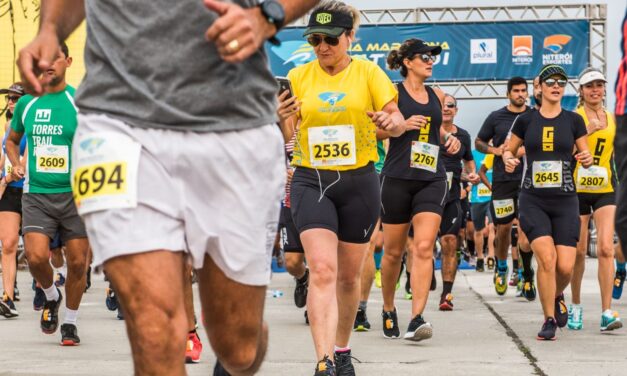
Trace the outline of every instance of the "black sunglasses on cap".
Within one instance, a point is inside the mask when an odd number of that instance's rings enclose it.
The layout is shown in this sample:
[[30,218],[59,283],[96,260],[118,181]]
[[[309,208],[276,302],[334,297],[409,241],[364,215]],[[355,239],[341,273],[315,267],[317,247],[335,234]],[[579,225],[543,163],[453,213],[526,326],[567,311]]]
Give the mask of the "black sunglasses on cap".
[[559,87],[563,88],[566,86],[567,82],[567,80],[563,79],[558,79],[551,78],[544,80],[544,82],[547,86],[551,87],[555,85],[556,83]]
[[337,37],[325,36],[324,37],[319,35],[310,35],[307,39],[308,43],[313,47],[316,47],[321,44],[323,40],[328,45],[333,46],[337,46],[339,43],[339,38]]

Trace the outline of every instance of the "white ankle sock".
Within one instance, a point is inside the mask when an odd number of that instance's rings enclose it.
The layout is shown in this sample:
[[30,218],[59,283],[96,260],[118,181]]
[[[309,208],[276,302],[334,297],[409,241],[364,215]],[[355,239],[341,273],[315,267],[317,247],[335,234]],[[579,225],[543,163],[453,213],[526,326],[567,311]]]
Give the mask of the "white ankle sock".
[[58,301],[60,297],[58,290],[54,284],[54,283],[48,288],[42,288],[45,294],[48,301]]
[[72,310],[66,307],[65,315],[64,320],[64,324],[71,324],[76,325],[77,322],[78,310]]

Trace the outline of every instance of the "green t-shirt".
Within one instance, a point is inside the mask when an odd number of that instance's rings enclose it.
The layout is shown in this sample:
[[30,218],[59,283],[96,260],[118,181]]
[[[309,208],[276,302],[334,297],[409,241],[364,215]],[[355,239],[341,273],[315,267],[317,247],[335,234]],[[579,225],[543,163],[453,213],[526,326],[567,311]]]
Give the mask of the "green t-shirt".
[[27,134],[28,160],[26,170],[26,179],[24,185],[24,192],[49,194],[71,192],[71,150],[72,142],[77,125],[77,110],[73,98],[76,89],[68,85],[65,89],[59,92],[36,97],[26,95],[20,98],[16,105],[11,125],[15,132]]

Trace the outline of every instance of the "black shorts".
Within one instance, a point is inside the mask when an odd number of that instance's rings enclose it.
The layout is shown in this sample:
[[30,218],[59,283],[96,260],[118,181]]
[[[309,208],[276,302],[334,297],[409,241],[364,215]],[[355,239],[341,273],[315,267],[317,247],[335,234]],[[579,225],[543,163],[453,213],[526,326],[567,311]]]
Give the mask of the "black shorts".
[[520,190],[520,181],[507,181],[505,182],[494,182],[492,186],[492,199],[490,207],[490,213],[495,224],[509,224],[517,217],[519,208],[518,201]]
[[388,176],[384,176],[381,185],[381,214],[382,222],[386,224],[399,224],[410,223],[413,217],[417,214],[423,212],[432,212],[442,216],[445,201],[448,196],[447,180],[433,181],[422,181],[392,178]]
[[292,181],[291,194],[291,210],[295,224],[299,234],[308,229],[322,228],[327,229],[336,233],[340,241],[359,244],[368,243],[378,220],[380,209],[380,190],[379,179],[372,163],[356,170],[344,171],[317,170],[309,168],[299,167],[295,170]]
[[460,200],[453,200],[448,202],[445,206],[443,211],[442,218],[440,226],[440,236],[449,235],[457,235],[462,227],[462,210]]
[[610,192],[606,193],[579,193],[577,194],[579,205],[579,215],[590,215],[594,211],[604,206],[611,205],[616,205],[616,197],[614,192]]
[[305,253],[297,230],[293,220],[290,208],[282,206],[280,214],[279,224],[280,244],[284,252]]
[[0,212],[14,212],[22,215],[22,198],[23,190],[22,188],[7,186],[3,195],[0,201]]
[[564,246],[575,247],[579,239],[580,229],[580,219],[578,213],[577,198],[575,195],[569,196],[540,196],[523,192],[520,197],[520,225],[523,231],[526,235],[530,243],[542,236],[552,236],[555,244]]
[[471,215],[475,230],[475,231],[479,231],[483,230],[486,226],[485,219],[488,218],[488,223],[493,223],[490,208],[491,204],[488,200],[487,202],[477,203],[472,203],[470,206]]

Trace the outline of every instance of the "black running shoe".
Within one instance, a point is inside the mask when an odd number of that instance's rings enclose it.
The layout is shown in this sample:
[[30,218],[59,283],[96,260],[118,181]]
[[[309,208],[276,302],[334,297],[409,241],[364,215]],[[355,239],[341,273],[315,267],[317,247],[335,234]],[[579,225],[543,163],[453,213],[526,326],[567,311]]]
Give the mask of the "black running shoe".
[[44,292],[42,288],[36,286],[35,291],[35,295],[33,301],[33,309],[36,311],[40,311],[43,309],[46,302],[46,297]]
[[58,323],[58,311],[63,299],[61,292],[57,288],[59,295],[59,299],[56,301],[46,301],[43,308],[40,321],[40,326],[43,333],[48,334],[52,334],[57,331]]
[[407,333],[404,335],[404,339],[418,342],[432,337],[433,329],[431,324],[427,322],[423,319],[422,315],[418,315],[413,318],[408,327]]
[[555,320],[559,328],[561,328],[567,325],[568,319],[568,310],[565,301],[563,292],[562,294],[555,298]]
[[124,317],[123,312],[121,308],[121,307],[118,306],[117,311],[117,319],[120,320],[124,320]]
[[117,310],[119,306],[116,293],[113,289],[114,288],[108,287],[106,291],[106,301],[105,299],[106,306],[108,310],[113,311]]
[[334,356],[334,360],[336,371],[336,376],[356,376],[354,367],[352,363],[352,358],[350,350],[342,352],[335,352]]
[[325,355],[324,358],[317,363],[314,376],[337,376],[336,372],[335,367],[329,358],[328,355]]
[[5,317],[6,318],[11,318],[16,317],[19,315],[13,301],[9,298],[7,294],[5,293],[3,297],[0,300],[0,315]]
[[62,346],[76,346],[80,344],[80,339],[77,334],[77,329],[75,324],[62,324],[60,329],[62,338],[61,343]]
[[540,332],[538,332],[537,337],[538,340],[555,340],[556,338],[557,323],[553,317],[548,317],[545,321]]
[[299,308],[305,307],[307,300],[308,289],[309,277],[309,271],[307,268],[305,274],[300,281],[296,278],[296,286],[294,292],[294,299],[295,305]]
[[382,311],[383,329],[383,334],[385,338],[400,338],[400,330],[398,325],[398,321],[396,309],[393,311]]
[[523,277],[522,295],[526,300],[530,301],[534,301],[536,298],[536,288],[532,277],[531,281],[526,281]]
[[305,310],[304,315],[306,325],[307,325],[311,324],[309,322],[308,314],[307,310]]
[[214,376],[230,376],[230,375],[223,367],[219,361],[217,361],[214,368],[213,375]]
[[371,327],[371,325],[368,320],[367,316],[366,311],[359,308],[357,312],[356,317],[354,323],[354,330],[358,332],[363,332],[368,331]]
[[484,272],[485,270],[484,263],[484,259],[477,259],[476,264],[476,271],[479,272]]

